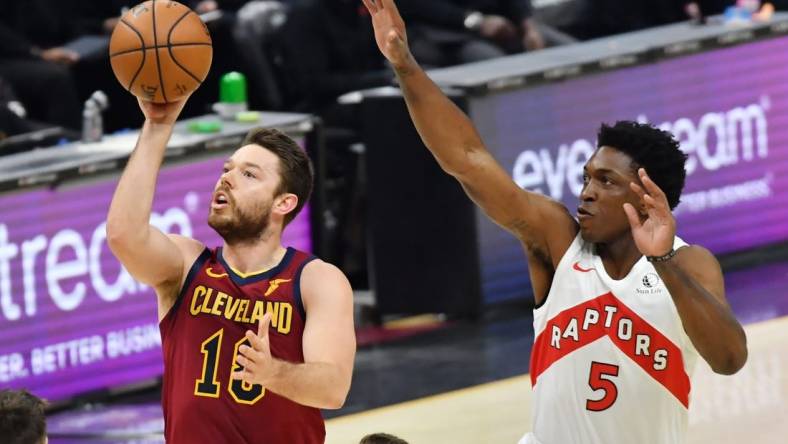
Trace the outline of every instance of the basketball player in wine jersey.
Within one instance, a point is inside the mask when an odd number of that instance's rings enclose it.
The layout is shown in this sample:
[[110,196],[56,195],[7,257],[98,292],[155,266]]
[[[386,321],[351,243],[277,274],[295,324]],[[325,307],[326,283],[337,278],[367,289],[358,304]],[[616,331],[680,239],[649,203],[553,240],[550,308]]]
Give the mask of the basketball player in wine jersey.
[[165,234],[149,224],[157,175],[175,122],[185,101],[161,105],[140,101],[146,119],[136,147],[119,182],[109,210],[106,233],[111,250],[135,278],[156,290],[165,368],[162,395],[167,443],[323,444],[326,429],[319,409],[340,409],[349,390],[355,350],[352,293],[348,280],[338,269],[306,253],[281,246],[281,232],[304,205],[312,190],[313,174],[308,157],[290,138],[274,130],[253,130],[219,171],[207,223],[223,237],[223,247],[209,249],[197,240],[173,234]]
[[677,205],[684,184],[686,159],[672,135],[649,126],[627,121],[600,128],[597,149],[584,167],[584,182],[576,219],[563,205],[540,194],[520,189],[489,153],[468,118],[446,98],[414,60],[408,48],[405,26],[392,0],[363,0],[371,14],[378,46],[395,70],[412,118],[424,142],[444,170],[460,182],[472,200],[493,220],[518,238],[526,252],[535,299],[534,324],[536,338],[531,357],[531,377],[534,393],[533,428],[520,443],[566,444],[577,443],[622,444],[683,443],[687,422],[691,374],[698,354],[719,374],[734,374],[745,364],[747,353],[745,333],[727,305],[720,265],[711,253],[700,246],[688,245],[676,236],[676,225],[671,210]]

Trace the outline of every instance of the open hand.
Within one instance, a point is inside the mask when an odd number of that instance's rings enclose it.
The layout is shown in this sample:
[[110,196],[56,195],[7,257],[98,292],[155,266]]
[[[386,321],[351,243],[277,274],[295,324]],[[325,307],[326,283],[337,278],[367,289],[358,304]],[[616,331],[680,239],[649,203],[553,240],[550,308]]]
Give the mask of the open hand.
[[665,195],[662,191],[648,176],[644,168],[639,168],[638,174],[645,189],[634,182],[630,182],[630,187],[640,197],[641,205],[647,212],[644,220],[634,206],[628,203],[623,204],[624,210],[628,218],[636,245],[642,254],[648,256],[662,256],[672,251],[676,228],[676,224]]
[[273,358],[270,351],[269,334],[269,327],[272,314],[268,311],[259,322],[258,331],[256,335],[251,331],[246,331],[246,337],[250,345],[243,345],[239,347],[236,362],[244,368],[239,371],[235,371],[231,374],[232,379],[240,380],[250,384],[259,384],[267,387],[269,379],[278,374],[279,368],[278,362]]
[[412,61],[412,56],[408,47],[405,24],[393,0],[363,0],[363,2],[371,14],[377,44],[381,52],[394,67],[402,66]]

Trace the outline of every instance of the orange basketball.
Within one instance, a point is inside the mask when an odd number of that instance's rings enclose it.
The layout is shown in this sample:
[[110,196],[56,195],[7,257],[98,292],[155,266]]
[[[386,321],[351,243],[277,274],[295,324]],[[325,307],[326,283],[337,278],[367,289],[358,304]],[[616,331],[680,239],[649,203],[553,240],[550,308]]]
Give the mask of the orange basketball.
[[113,31],[109,46],[111,66],[116,77],[123,87],[139,98],[158,103],[164,103],[177,100],[197,89],[208,74],[212,59],[212,42],[207,28],[197,14],[187,7],[175,1],[151,0],[137,5],[123,15]]

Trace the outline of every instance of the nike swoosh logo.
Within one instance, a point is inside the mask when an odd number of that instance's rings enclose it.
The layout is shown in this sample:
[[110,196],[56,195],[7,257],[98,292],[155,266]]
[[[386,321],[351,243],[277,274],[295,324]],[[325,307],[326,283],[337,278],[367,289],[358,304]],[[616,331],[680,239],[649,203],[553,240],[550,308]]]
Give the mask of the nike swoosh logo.
[[214,273],[210,267],[206,269],[206,274],[210,277],[214,278],[218,278],[227,277],[228,275],[227,273],[223,273],[219,274]]
[[270,281],[269,286],[269,287],[263,296],[267,297],[268,296],[276,290],[280,285],[281,284],[292,281],[290,280],[292,279],[275,279]]
[[596,269],[592,267],[585,269],[580,266],[579,262],[575,262],[573,265],[573,269],[580,272],[589,272]]

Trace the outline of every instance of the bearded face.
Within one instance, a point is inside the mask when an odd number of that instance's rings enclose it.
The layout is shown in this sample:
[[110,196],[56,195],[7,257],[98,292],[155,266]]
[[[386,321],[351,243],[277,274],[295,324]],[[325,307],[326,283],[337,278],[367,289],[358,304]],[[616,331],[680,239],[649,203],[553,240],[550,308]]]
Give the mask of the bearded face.
[[279,168],[279,158],[272,152],[257,145],[251,144],[239,148],[223,165],[222,173],[216,183],[208,217],[208,223],[224,240],[227,245],[254,243],[265,239],[270,235],[281,235],[284,217],[288,209],[294,208],[297,203],[295,196],[283,192]]
[[228,188],[221,187],[215,191],[208,218],[208,225],[220,235],[228,245],[247,243],[251,243],[262,238],[270,224],[271,213],[270,209],[271,199],[262,199],[250,202],[238,202]]

